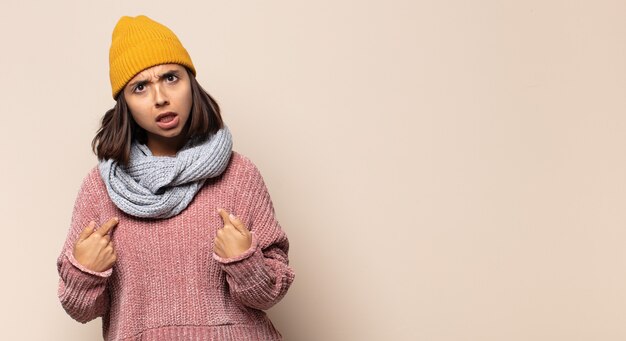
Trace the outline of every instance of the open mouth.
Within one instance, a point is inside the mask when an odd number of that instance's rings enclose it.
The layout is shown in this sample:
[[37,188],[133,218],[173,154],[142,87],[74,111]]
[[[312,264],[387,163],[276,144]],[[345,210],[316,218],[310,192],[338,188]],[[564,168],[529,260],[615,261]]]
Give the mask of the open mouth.
[[178,125],[179,121],[179,118],[177,114],[172,112],[167,112],[169,113],[164,113],[159,115],[156,120],[157,120],[157,126],[158,126],[163,129],[170,129],[174,128]]

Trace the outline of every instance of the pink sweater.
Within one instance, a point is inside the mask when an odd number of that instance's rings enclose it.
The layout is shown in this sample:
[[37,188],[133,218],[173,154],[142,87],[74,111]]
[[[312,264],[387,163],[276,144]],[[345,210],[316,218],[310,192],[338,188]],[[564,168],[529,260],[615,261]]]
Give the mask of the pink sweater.
[[[220,177],[208,180],[187,208],[177,216],[161,220],[137,218],[126,214],[117,208],[109,198],[105,185],[95,166],[83,181],[75,203],[70,229],[62,252],[57,262],[60,279],[58,295],[63,307],[71,317],[83,323],[102,316],[104,339],[112,340],[280,340],[281,336],[263,311],[277,303],[286,293],[294,278],[294,273],[288,265],[288,240],[275,217],[273,205],[261,175],[253,162],[234,151],[229,165]],[[81,230],[93,219],[99,225],[115,216],[121,219],[111,235],[118,258],[113,268],[101,273],[91,271],[81,266],[72,256],[73,246]],[[219,206],[237,215],[252,232],[252,247],[235,259],[223,259],[213,253],[212,248],[217,229],[224,227],[216,210]]]

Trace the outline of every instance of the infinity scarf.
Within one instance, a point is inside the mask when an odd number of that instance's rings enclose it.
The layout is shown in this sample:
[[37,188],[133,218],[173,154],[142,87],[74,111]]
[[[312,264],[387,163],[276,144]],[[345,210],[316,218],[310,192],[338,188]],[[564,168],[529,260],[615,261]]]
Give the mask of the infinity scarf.
[[146,218],[168,218],[176,215],[185,209],[203,185],[206,179],[219,176],[227,167],[232,151],[232,137],[228,128],[225,126],[203,143],[192,146],[190,140],[174,157],[162,156],[153,156],[148,147],[135,141],[131,145],[129,166],[125,167],[110,159],[100,161],[98,165],[101,176],[105,183],[109,196],[115,205],[124,212],[137,217]]

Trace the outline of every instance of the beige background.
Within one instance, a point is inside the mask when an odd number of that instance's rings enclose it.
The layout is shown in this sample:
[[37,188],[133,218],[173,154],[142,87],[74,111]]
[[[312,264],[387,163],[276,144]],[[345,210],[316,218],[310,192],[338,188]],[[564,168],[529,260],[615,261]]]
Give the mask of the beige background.
[[2,225],[1,340],[99,340],[101,320],[82,325],[65,315],[56,297],[57,278],[55,261],[63,242],[80,181],[96,161],[89,146],[102,114],[113,105],[108,80],[108,52],[111,31],[120,15],[146,14],[174,29],[197,65],[199,80],[218,100],[235,138],[235,149],[250,157],[261,169],[273,198],[278,216],[291,241],[291,260],[298,276],[287,297],[268,313],[287,340],[626,340],[626,230],[626,116],[626,3],[622,1],[323,1],[2,1],[0,7],[1,74],[0,93],[1,202]]

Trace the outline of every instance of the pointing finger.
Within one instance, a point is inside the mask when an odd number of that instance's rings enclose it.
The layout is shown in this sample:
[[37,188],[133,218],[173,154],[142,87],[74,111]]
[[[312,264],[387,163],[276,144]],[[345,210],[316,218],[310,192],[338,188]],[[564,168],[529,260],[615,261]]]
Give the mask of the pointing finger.
[[99,235],[103,236],[107,234],[118,224],[119,220],[117,217],[114,217],[109,220],[101,226],[96,231]]
[[231,224],[230,217],[229,219],[229,214],[226,210],[219,208],[218,207],[218,212],[220,216],[221,216],[223,221],[225,225],[227,224]]
[[243,223],[239,218],[235,216],[231,213],[229,216],[230,221],[231,221],[234,226],[239,232],[243,233],[247,232],[247,229]]

